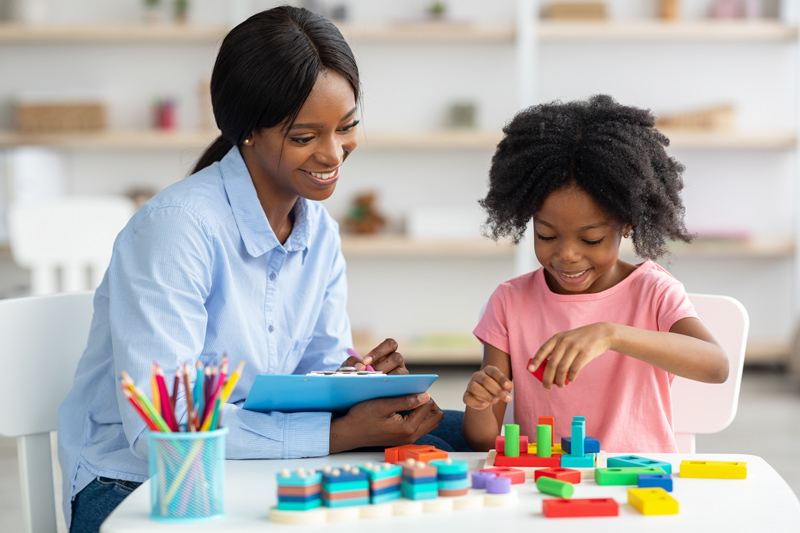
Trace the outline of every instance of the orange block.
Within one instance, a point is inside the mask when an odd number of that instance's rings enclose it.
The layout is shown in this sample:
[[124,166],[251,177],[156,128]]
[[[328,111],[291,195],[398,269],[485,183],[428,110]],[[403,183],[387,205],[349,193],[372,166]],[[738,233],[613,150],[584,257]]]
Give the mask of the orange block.
[[554,420],[554,416],[540,416],[538,423],[540,425],[551,425],[551,447],[555,441]]
[[385,449],[385,462],[388,463],[393,464],[404,461],[407,457],[406,454],[409,450],[418,449],[426,449],[433,448],[430,446],[410,444],[406,445],[388,448]]
[[448,453],[442,450],[440,450],[432,446],[430,446],[423,449],[414,449],[406,451],[404,459],[411,459],[428,463],[429,462],[436,459],[444,459],[448,458]]

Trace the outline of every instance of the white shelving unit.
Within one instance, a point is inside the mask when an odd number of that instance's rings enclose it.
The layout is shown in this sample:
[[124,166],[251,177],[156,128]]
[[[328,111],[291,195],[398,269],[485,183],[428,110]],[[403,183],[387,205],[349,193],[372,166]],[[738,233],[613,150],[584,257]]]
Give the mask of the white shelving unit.
[[[723,292],[741,299],[752,313],[750,357],[776,360],[787,353],[797,309],[799,278],[795,224],[798,143],[796,89],[779,90],[787,116],[772,120],[776,104],[762,101],[770,80],[734,78],[725,73],[750,67],[749,78],[771,77],[769,69],[797,70],[798,26],[773,20],[713,22],[696,20],[668,23],[628,16],[602,23],[537,21],[538,1],[459,2],[472,22],[389,22],[375,17],[377,6],[366,0],[355,0],[354,19],[365,13],[364,21],[340,24],[358,59],[365,91],[359,153],[348,161],[338,192],[326,204],[334,216],[342,217],[353,194],[366,189],[376,189],[382,209],[397,221],[416,207],[474,207],[485,192],[486,173],[503,124],[521,107],[540,101],[579,98],[606,91],[622,102],[654,108],[655,112],[708,103],[713,94],[731,97],[742,110],[742,128],[726,133],[667,131],[674,154],[687,165],[687,220],[705,229],[715,220],[732,221],[753,234],[746,242],[705,242],[675,247],[670,267],[691,292]],[[110,129],[96,134],[21,135],[12,131],[10,117],[0,114],[0,152],[22,146],[45,146],[63,152],[71,174],[70,192],[124,192],[147,176],[146,184],[158,189],[182,177],[217,132],[199,129],[196,113],[190,111],[196,82],[209,76],[218,44],[227,29],[211,22],[180,26],[92,23],[39,25],[0,24],[0,71],[19,71],[6,49],[47,70],[57,61],[74,61],[79,68],[70,75],[101,86],[110,93]],[[396,336],[408,360],[436,362],[478,362],[481,348],[470,336],[480,307],[498,283],[532,267],[530,244],[517,248],[482,239],[476,227],[470,239],[416,238],[394,235],[344,236],[342,244],[349,266],[350,312],[361,351],[385,336]],[[185,102],[180,131],[162,133],[148,128],[141,116],[150,94],[159,91],[183,94]],[[478,129],[466,131],[442,128],[447,104],[460,100],[478,103]],[[0,82],[0,98],[12,97],[15,91],[35,89],[47,81],[40,75],[23,73]],[[628,15],[642,9],[639,2],[615,0],[611,7]],[[714,79],[694,92],[704,69],[720,74],[719,87],[713,89]],[[792,224],[791,230],[778,231],[763,219],[775,216]],[[755,193],[772,189],[778,199],[774,210]],[[767,168],[754,187],[753,169]],[[131,62],[131,68],[116,68],[119,62]],[[752,206],[740,197],[750,195]]]

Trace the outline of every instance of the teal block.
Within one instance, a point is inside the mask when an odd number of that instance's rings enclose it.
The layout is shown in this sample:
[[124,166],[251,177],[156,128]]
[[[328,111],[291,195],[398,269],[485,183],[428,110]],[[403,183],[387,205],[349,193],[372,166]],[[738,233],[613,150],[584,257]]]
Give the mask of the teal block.
[[571,430],[570,455],[581,457],[585,455],[584,440],[586,435],[585,422],[573,419]]
[[402,496],[402,492],[398,489],[399,490],[395,491],[370,497],[370,504],[378,504],[383,503],[397,499]]
[[672,473],[672,467],[671,463],[660,461],[638,456],[632,456],[612,457],[608,457],[607,462],[607,467],[661,467],[667,475]]
[[[300,486],[305,487],[320,483],[322,480],[322,473],[313,471],[313,470],[306,472],[302,476],[296,471],[289,472],[286,470],[276,473],[277,482],[278,486]],[[288,477],[283,474],[289,473]]]
[[406,483],[402,483],[401,486],[403,496],[409,499],[415,500],[430,499],[438,498],[438,487],[436,483],[420,484],[414,485]]
[[337,500],[324,500],[323,504],[327,507],[334,508],[367,505],[370,503],[369,498],[364,498],[357,498]]
[[307,502],[278,502],[277,507],[279,510],[296,511],[305,511],[317,508],[322,505],[322,500],[318,498]]
[[466,474],[469,470],[467,461],[447,458],[449,459],[438,459],[430,461],[429,464],[437,467],[438,474],[443,474],[447,475],[452,474]]
[[666,474],[660,467],[610,467],[608,468],[596,468],[594,476],[598,485],[638,485],[638,478],[639,474]]
[[358,490],[369,490],[369,484],[368,480],[364,479],[365,480],[330,483],[326,481],[322,481],[322,490],[332,493],[341,492],[346,492]]
[[463,480],[437,481],[438,489],[443,490],[456,490],[470,487],[470,482],[468,478],[464,478]]
[[368,463],[361,468],[366,472],[369,481],[379,481],[384,479],[402,475],[402,466],[398,464],[392,464],[384,463],[372,464]]
[[560,456],[561,460],[560,465],[563,468],[595,468],[595,458],[594,454],[585,454],[582,456],[577,456],[569,454],[564,454]]

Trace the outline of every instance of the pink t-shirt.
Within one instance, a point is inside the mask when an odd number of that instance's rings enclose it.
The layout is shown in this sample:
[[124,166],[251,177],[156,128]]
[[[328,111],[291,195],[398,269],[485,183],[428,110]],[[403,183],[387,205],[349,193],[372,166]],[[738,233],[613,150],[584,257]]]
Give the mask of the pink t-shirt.
[[628,277],[607,290],[592,294],[557,295],[548,288],[543,268],[501,284],[491,296],[483,316],[474,333],[481,341],[492,345],[510,355],[514,387],[514,420],[520,427],[520,434],[535,439],[538,416],[555,416],[555,441],[570,435],[572,416],[586,417],[586,435],[598,438],[603,450],[610,452],[677,452],[672,426],[671,384],[674,376],[658,368],[614,351],[608,351],[586,365],[572,382],[562,389],[555,387],[547,392],[535,376],[527,371],[527,364],[543,343],[555,334],[595,322],[611,322],[649,330],[668,331],[677,320],[697,315],[682,285],[659,265],[647,260],[639,265]]

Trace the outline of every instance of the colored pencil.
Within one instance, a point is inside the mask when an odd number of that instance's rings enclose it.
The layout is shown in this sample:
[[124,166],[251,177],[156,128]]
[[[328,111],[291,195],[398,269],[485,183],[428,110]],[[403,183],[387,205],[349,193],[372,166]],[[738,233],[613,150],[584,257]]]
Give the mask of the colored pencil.
[[161,412],[164,418],[171,430],[177,432],[179,428],[175,419],[174,413],[171,408],[164,375],[160,367],[156,366],[156,378],[159,394],[162,398]]
[[183,378],[187,401],[187,427],[190,432],[196,431],[196,427],[194,419],[194,413],[192,393],[189,378],[189,372],[190,372],[188,363],[185,363],[183,369]]
[[137,386],[135,389],[137,398],[146,411],[154,421],[158,427],[162,432],[170,432],[172,431],[163,418],[159,413],[155,411],[153,404],[147,398],[143,391]]
[[245,364],[245,361],[240,361],[237,367],[231,375],[225,384],[223,388],[222,394],[221,398],[223,403],[227,403],[228,400],[233,390],[241,375],[242,370]]
[[228,368],[228,359],[226,354],[223,354],[222,361],[220,368],[219,375],[216,382],[215,390],[215,394],[220,391],[224,383],[227,376]]
[[145,422],[151,431],[158,431],[158,428],[155,423],[146,413],[142,406],[138,402],[135,398],[134,394],[124,385],[121,386],[122,391],[126,398],[131,404],[135,409],[140,416]]
[[218,396],[213,399],[213,403],[214,407],[204,421],[201,427],[201,431],[209,431],[214,429],[212,425],[218,415],[216,414],[220,407],[220,400],[221,400]]
[[157,365],[154,361],[151,367],[151,388],[152,402],[154,407],[157,412],[161,413],[161,406],[159,390],[157,385],[156,372]]
[[195,403],[195,421],[198,430],[199,428],[199,417],[203,407],[203,383],[204,369],[200,360],[197,360],[195,365],[196,369],[196,378],[193,395],[193,399]]
[[180,364],[176,369],[174,378],[173,383],[173,388],[171,398],[171,405],[173,412],[175,411],[180,381]]

